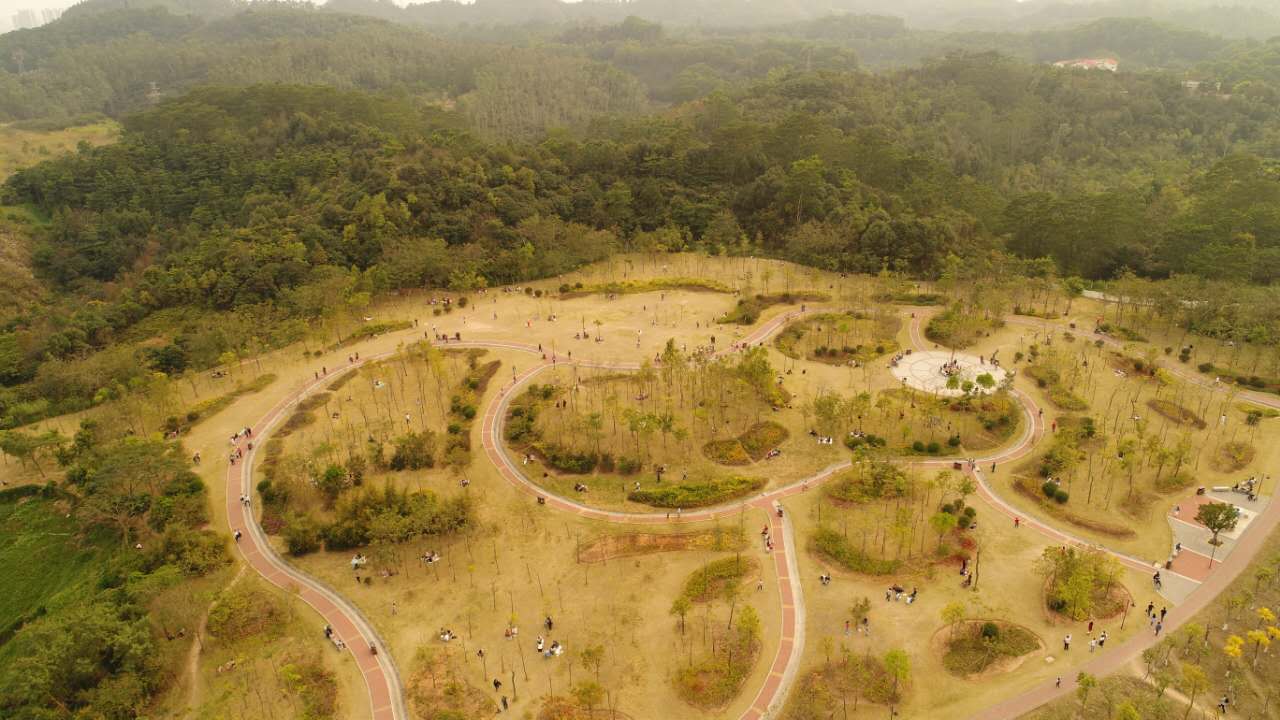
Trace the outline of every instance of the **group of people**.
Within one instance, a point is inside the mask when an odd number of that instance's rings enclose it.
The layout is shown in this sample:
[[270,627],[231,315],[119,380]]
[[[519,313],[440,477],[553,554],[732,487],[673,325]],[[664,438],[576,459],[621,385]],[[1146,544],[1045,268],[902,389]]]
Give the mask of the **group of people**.
[[910,348],[901,352],[899,352],[893,355],[889,362],[890,367],[897,367],[904,358],[911,353]]
[[331,625],[326,624],[324,628],[324,635],[334,646],[339,651],[344,650],[346,647],[345,643],[335,633]]
[[770,527],[767,525],[762,528],[761,535],[766,552],[771,552],[773,549],[773,542]]
[[564,646],[557,640],[553,640],[548,647],[546,643],[544,636],[539,635],[536,642],[536,650],[545,658],[550,658],[562,655],[564,651]]
[[1255,476],[1250,476],[1246,481],[1238,483],[1232,486],[1231,491],[1245,495],[1249,501],[1253,501],[1257,499],[1257,492],[1258,478]]
[[[1105,643],[1109,638],[1109,633],[1103,629],[1095,638],[1094,633],[1095,620],[1089,620],[1086,629],[1086,633],[1089,638],[1089,652],[1094,652],[1095,648],[1099,650],[1105,648]],[[1067,633],[1063,638],[1063,652],[1069,651],[1073,638],[1072,633]]]
[[1146,613],[1150,627],[1156,636],[1160,635],[1163,629],[1164,620],[1167,613],[1167,607],[1161,607],[1158,613],[1155,610],[1154,602],[1149,602],[1146,608]]
[[957,375],[962,371],[962,368],[959,361],[953,359],[943,364],[940,368],[940,374],[946,377],[949,377]]
[[905,597],[905,602],[909,605],[914,603],[918,593],[918,589],[914,587],[908,595],[903,587],[895,584],[887,589],[885,594],[886,602],[893,601],[895,602],[900,601]]
[[[231,436],[229,441],[233,448],[230,452],[228,458],[230,465],[235,465],[236,461],[243,457],[244,447],[238,446],[242,438],[252,438],[252,431],[251,427],[246,427],[242,430],[238,431]],[[193,455],[193,462],[198,465],[200,462],[200,455],[198,452]],[[254,445],[250,441],[246,443],[247,449],[252,450]]]
[[439,554],[433,551],[427,551],[420,557],[420,562],[425,565],[433,564],[440,561],[441,557]]

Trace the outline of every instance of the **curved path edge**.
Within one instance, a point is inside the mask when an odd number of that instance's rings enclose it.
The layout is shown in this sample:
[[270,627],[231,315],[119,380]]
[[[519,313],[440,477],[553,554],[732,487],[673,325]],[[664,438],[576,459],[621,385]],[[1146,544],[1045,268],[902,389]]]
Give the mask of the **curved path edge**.
[[244,455],[238,465],[228,465],[226,479],[226,508],[229,526],[233,532],[242,530],[242,537],[235,543],[244,562],[272,584],[294,594],[320,614],[353,657],[365,683],[373,720],[408,720],[399,671],[385,643],[369,621],[355,606],[326,584],[290,565],[275,551],[249,506],[240,501],[240,496],[253,497],[252,466],[258,450],[288,411],[304,398],[357,367],[364,361],[334,371],[321,378],[304,384],[278,403],[254,425],[253,448],[243,438],[231,450],[241,449]]

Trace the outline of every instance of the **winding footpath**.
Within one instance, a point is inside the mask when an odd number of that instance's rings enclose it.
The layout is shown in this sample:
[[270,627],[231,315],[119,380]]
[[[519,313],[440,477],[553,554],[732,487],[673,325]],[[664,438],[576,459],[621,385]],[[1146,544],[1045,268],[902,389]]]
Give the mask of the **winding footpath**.
[[[1273,498],[1251,523],[1228,556],[1212,568],[1208,577],[1195,588],[1185,600],[1172,608],[1164,620],[1164,634],[1168,635],[1176,631],[1204,609],[1244,571],[1262,548],[1267,539],[1280,523],[1280,505]],[[1075,692],[1077,686],[1075,674],[1063,671],[1061,687],[1048,680],[973,716],[975,720],[1013,720],[1047,703]],[[1070,670],[1100,677],[1125,670],[1142,652],[1158,643],[1160,639],[1152,633],[1140,630],[1137,634],[1110,651],[1101,654]],[[1215,392],[1227,391],[1222,385],[1210,382],[1182,368],[1174,366],[1166,369],[1183,380]],[[1238,397],[1267,407],[1280,408],[1280,398],[1250,391],[1239,393]],[[1011,320],[1016,324],[1070,332],[1068,326],[1052,323],[1031,321],[1016,317]],[[1097,335],[1108,346],[1121,348],[1124,344],[1110,337]],[[1000,501],[998,506],[1009,507]]]
[[[294,594],[314,609],[333,630],[334,636],[344,642],[354,659],[366,685],[373,720],[408,720],[399,672],[390,653],[372,625],[356,607],[327,585],[291,566],[275,551],[253,514],[250,505],[241,501],[241,496],[253,498],[252,469],[256,453],[275,427],[297,403],[355,367],[354,365],[305,384],[283,399],[252,427],[253,439],[242,439],[231,448],[245,453],[239,462],[228,466],[226,477],[226,510],[231,531],[243,533],[236,545],[246,564],[272,584]],[[376,646],[382,652],[372,652]]]
[[[525,385],[541,373],[560,365],[621,370],[637,370],[638,364],[545,360],[538,348],[510,341],[449,342],[448,347],[472,347],[531,353],[539,360],[497,392],[484,411],[481,429],[482,446],[487,457],[512,486],[557,511],[604,522],[646,525],[695,523],[738,514],[748,508],[766,511],[775,543],[773,557],[782,612],[781,637],[766,678],[740,720],[762,720],[776,715],[798,674],[804,646],[805,615],[793,526],[780,501],[815,487],[851,465],[848,461],[832,465],[815,475],[742,500],[686,513],[630,513],[595,508],[547,492],[526,477],[505,449],[502,430],[509,403]],[[294,593],[320,614],[353,656],[365,682],[374,720],[408,720],[401,678],[392,656],[372,625],[355,606],[325,584],[289,565],[273,548],[248,505],[239,498],[253,496],[252,469],[256,451],[298,402],[363,364],[394,355],[386,352],[359,360],[293,390],[254,425],[253,449],[244,439],[230,449],[241,449],[245,455],[238,464],[229,466],[226,475],[226,508],[230,530],[243,532],[236,545],[245,562],[272,584]],[[1015,461],[1032,453],[1045,432],[1041,409],[1024,392],[1011,390],[1022,406],[1025,420],[1015,443],[970,463],[961,458],[940,458],[911,462],[916,466],[948,467],[958,462],[976,480],[979,495],[993,507],[1055,543],[1100,547],[1021,513],[993,492],[981,466]],[[1170,633],[1206,605],[1244,569],[1280,519],[1280,504],[1272,502],[1254,522],[1234,550],[1186,600],[1171,611],[1164,625]],[[1072,691],[1075,681],[1065,678],[1060,689],[1048,681],[978,714],[983,720],[1013,718]],[[1098,675],[1120,670],[1156,639],[1141,632],[1109,653],[1100,654],[1079,669]],[[762,343],[806,311],[782,314],[750,333],[726,352]],[[1105,548],[1101,548],[1135,571],[1151,572],[1153,563]],[[930,346],[921,334],[919,314],[913,314],[909,329],[912,344],[919,350]],[[1251,397],[1257,393],[1241,393],[1252,402],[1280,408],[1280,399]],[[1214,387],[1175,369],[1181,377],[1206,387]]]

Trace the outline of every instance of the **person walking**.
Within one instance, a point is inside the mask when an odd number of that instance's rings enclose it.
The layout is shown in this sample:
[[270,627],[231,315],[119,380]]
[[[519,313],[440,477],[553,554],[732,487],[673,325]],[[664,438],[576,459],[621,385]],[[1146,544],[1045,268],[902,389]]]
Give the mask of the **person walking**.
[[1159,636],[1163,628],[1163,622],[1156,622],[1154,633],[1157,638]]
[[1066,634],[1063,639],[1063,651],[1069,651],[1072,637],[1071,638],[1071,634]]

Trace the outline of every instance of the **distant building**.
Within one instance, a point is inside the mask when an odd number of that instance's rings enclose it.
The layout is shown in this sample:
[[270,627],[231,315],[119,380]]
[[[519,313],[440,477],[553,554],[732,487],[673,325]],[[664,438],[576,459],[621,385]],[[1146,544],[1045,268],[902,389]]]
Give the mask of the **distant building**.
[[11,23],[0,22],[0,32],[23,29],[35,28],[57,20],[64,11],[58,8],[36,9],[24,8],[16,11],[11,17]]
[[1181,82],[1182,87],[1190,93],[1196,93],[1201,92],[1217,94],[1221,94],[1222,81],[1196,80],[1185,80]]
[[19,29],[32,28],[39,25],[39,17],[34,9],[20,9],[13,15],[12,24],[14,29]]
[[1118,72],[1119,62],[1114,58],[1092,58],[1090,59],[1063,60],[1054,63],[1054,67],[1093,70],[1106,70],[1112,72]]

